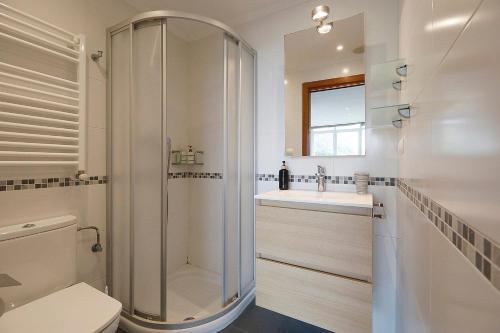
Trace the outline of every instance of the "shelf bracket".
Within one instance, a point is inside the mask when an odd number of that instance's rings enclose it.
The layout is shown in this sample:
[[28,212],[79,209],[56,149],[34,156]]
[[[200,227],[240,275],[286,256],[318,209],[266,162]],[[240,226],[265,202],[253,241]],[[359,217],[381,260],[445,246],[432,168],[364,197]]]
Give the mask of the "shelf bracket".
[[392,86],[395,90],[400,91],[401,91],[402,87],[402,80],[392,81]]
[[406,119],[409,119],[411,116],[411,105],[410,107],[409,105],[404,107],[398,108],[398,112],[400,116]]
[[407,75],[407,71],[408,67],[405,63],[405,65],[403,65],[396,67],[396,71],[397,75],[398,75],[402,77],[406,77]]
[[402,119],[396,119],[398,120],[393,120],[392,122],[393,126],[399,129],[402,128],[403,124],[403,123]]

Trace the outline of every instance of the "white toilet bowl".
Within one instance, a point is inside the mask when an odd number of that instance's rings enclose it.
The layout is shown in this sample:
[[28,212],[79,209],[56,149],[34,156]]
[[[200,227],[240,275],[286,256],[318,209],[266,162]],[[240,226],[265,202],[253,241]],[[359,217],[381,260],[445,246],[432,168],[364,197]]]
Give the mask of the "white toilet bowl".
[[96,289],[84,283],[79,283],[28,303],[5,313],[0,319],[0,332],[7,333],[115,333],[118,327],[121,309],[121,303]]

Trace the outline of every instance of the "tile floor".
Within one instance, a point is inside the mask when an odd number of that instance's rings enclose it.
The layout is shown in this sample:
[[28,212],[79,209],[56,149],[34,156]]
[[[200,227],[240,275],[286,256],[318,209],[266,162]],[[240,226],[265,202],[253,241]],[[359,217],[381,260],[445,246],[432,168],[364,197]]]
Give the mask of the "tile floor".
[[280,314],[258,306],[256,306],[254,301],[233,323],[220,333],[333,333],[326,330],[306,323],[290,317],[285,316]]
[[[255,305],[253,301],[244,312],[229,326],[219,333],[334,333],[323,329],[280,314]],[[120,330],[119,329],[116,333],[126,333]]]

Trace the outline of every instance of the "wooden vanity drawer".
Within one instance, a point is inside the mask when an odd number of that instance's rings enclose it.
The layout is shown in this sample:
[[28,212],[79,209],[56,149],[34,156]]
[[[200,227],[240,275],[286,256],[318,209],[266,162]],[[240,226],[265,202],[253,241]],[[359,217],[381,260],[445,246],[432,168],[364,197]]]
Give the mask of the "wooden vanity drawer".
[[338,333],[371,333],[371,313],[372,285],[368,283],[338,276],[262,259],[257,259],[256,282],[256,304],[260,306],[323,328]]
[[371,217],[367,216],[343,214],[308,210],[256,205],[256,250],[259,256],[270,259],[320,271],[341,275],[367,281],[372,281],[372,228]]

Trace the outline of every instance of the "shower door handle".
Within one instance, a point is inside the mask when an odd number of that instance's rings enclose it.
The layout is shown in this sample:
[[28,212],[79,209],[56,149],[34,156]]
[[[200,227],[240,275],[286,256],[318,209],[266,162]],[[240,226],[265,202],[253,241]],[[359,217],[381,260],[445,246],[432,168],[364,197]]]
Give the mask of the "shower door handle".
[[166,144],[167,162],[167,176],[168,178],[169,169],[170,169],[171,151],[171,139],[172,138],[168,137],[166,139]]

